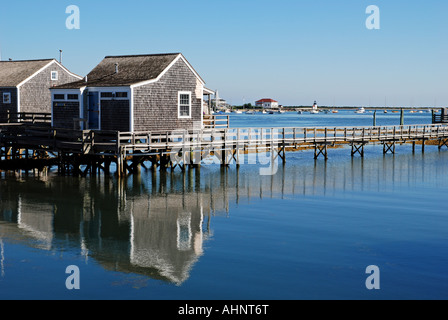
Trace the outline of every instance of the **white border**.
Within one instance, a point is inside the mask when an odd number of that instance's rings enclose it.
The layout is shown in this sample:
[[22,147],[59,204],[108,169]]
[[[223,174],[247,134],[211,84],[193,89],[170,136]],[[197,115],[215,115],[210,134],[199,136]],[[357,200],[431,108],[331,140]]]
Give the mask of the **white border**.
[[[50,80],[53,81],[58,81],[58,71],[54,71],[54,70],[50,72]],[[55,75],[55,77],[52,76]]]
[[[191,119],[192,117],[191,113],[192,107],[192,92],[190,91],[178,91],[178,118],[181,119]],[[183,94],[188,94],[189,96],[189,115],[187,116],[181,116],[180,113],[180,95],[182,95]]]

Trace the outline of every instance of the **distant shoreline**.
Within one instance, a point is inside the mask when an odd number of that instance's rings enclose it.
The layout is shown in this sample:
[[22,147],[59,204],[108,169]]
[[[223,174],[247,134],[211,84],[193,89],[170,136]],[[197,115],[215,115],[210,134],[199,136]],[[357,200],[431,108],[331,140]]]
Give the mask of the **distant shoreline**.
[[[392,110],[398,110],[398,111],[402,109],[406,111],[423,110],[429,110],[440,111],[441,107],[391,107],[368,107],[364,106],[364,109],[372,111],[379,110],[377,111]],[[328,106],[321,106],[317,109],[322,110],[337,110],[341,111],[346,110],[356,110],[361,107],[347,106],[342,106],[340,107],[336,106],[332,107]],[[298,110],[306,111],[311,110],[313,106],[284,106],[279,110],[290,111],[300,111]],[[259,111],[263,110],[270,111],[272,110],[275,111],[280,109],[264,109],[260,107],[256,107],[248,108],[240,106],[234,106],[230,108],[233,110],[248,111]]]

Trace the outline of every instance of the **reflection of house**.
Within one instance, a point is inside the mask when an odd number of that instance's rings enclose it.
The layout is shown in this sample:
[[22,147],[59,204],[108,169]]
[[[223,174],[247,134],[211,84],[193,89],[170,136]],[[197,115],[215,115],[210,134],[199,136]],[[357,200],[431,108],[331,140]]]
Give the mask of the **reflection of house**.
[[64,66],[54,59],[45,59],[43,60],[0,61],[0,121],[5,121],[7,110],[11,113],[25,112],[28,113],[51,113],[51,97],[49,88],[55,86],[82,79],[82,77],[76,75],[67,70]]
[[[131,205],[134,209],[131,219],[131,238],[130,261],[135,266],[146,268],[156,268],[162,276],[177,284],[184,282],[189,277],[190,269],[202,254],[203,239],[202,234],[202,210],[198,202],[185,203],[185,197],[179,194],[169,195],[162,197],[152,198],[148,208],[148,202],[142,199],[136,201]],[[149,213],[144,209],[149,209]]]
[[47,249],[51,249],[54,235],[53,224],[54,209],[51,204],[41,203],[32,203],[21,201],[21,197],[18,200],[18,215],[17,219],[18,227],[26,232],[27,235],[39,241],[37,245],[41,248]]
[[260,107],[266,109],[275,109],[279,108],[279,104],[276,100],[270,99],[263,99],[256,101],[256,107]]
[[179,53],[171,54],[158,54],[123,56],[109,56],[104,58],[83,80],[60,86],[52,89],[52,109],[53,127],[60,128],[73,128],[126,131],[124,132],[183,129],[190,129],[203,123],[203,101],[204,95],[210,95],[209,89],[204,93],[204,82],[183,55]]
[[[312,162],[298,166],[282,166],[275,176],[262,176],[258,174],[258,168],[242,170],[235,174],[227,170],[202,170],[193,175],[178,173],[158,175],[152,172],[142,172],[142,180],[136,175],[131,180],[97,179],[90,180],[50,179],[45,184],[31,179],[24,183],[9,181],[0,184],[0,240],[7,244],[8,239],[20,241],[28,246],[63,252],[67,245],[72,252],[77,249],[89,259],[93,259],[105,269],[128,273],[133,273],[176,284],[186,282],[192,269],[204,253],[203,248],[211,233],[209,224],[212,216],[225,215],[230,211],[232,206],[253,205],[256,199],[270,198],[285,199],[290,195],[325,195],[329,190],[357,190],[359,186],[359,174],[361,166],[373,172],[385,171],[381,184],[390,185],[395,181],[413,181],[424,176],[425,167],[415,165],[420,160],[411,155],[400,155],[400,161],[394,160],[394,166],[387,165],[382,157],[368,162],[349,161],[340,166],[328,166],[324,163]],[[364,186],[378,186],[377,175],[362,176]],[[448,175],[448,167],[439,174]]]

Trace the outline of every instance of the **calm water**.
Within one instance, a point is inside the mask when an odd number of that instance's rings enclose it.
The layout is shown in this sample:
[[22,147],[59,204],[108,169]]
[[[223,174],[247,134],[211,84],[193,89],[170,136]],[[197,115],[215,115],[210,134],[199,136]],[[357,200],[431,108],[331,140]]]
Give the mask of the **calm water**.
[[[448,150],[427,145],[425,154],[412,153],[411,146],[397,146],[397,154],[383,156],[380,146],[366,146],[364,159],[351,158],[349,149],[329,150],[329,162],[314,161],[312,152],[288,153],[285,167],[280,164],[276,176],[261,176],[257,165],[230,166],[226,171],[215,165],[203,165],[200,170],[154,173],[142,169],[141,175],[121,179],[100,177],[83,178],[10,174],[0,173],[0,299],[217,299],[444,299],[448,298],[448,214],[445,201],[448,190]],[[231,115],[232,126],[254,126],[371,125],[372,115],[335,114],[331,115]],[[80,290],[66,289],[66,268],[71,264],[80,269]],[[380,268],[380,290],[367,290],[365,285],[369,264]],[[430,123],[430,114],[412,114],[405,117],[407,123]],[[376,119],[379,125],[399,124],[399,115],[385,115]]]

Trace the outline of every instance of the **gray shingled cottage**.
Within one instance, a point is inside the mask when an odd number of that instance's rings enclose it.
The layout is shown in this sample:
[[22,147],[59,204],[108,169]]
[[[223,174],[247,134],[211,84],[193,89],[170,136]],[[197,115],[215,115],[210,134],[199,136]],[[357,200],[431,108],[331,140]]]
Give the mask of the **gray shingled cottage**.
[[49,88],[74,81],[78,81],[83,78],[72,73],[55,59],[44,59],[41,60],[0,61],[0,122],[7,120],[8,114],[21,113],[51,113],[51,94]]
[[189,129],[202,126],[204,109],[203,102],[204,94],[211,95],[211,91],[205,88],[203,80],[181,53],[163,54],[118,56],[107,56],[82,80],[52,88],[52,127],[59,128],[105,130],[112,130],[129,132],[183,129]]

